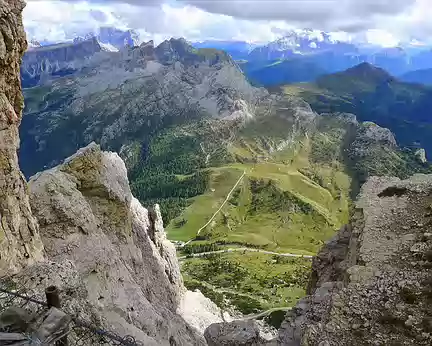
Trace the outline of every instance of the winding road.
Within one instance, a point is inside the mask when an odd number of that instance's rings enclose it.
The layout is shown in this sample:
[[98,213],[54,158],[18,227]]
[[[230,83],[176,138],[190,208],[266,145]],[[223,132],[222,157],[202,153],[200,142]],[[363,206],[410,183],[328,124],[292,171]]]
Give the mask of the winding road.
[[283,257],[300,258],[312,259],[314,257],[310,255],[303,255],[287,253],[280,253],[269,251],[258,249],[250,248],[246,248],[242,247],[244,248],[232,248],[220,250],[215,251],[192,254],[185,256],[178,257],[178,260],[183,260],[191,258],[205,257],[206,255],[217,254],[237,252],[245,252],[243,251],[252,252],[257,252],[265,254],[274,255]]
[[241,320],[247,320],[258,319],[269,315],[273,312],[279,311],[283,311],[287,312],[292,310],[292,308],[290,307],[281,307],[277,308],[273,308],[256,314],[246,315],[238,319]]
[[[247,320],[258,319],[269,315],[274,312],[279,311],[283,311],[287,312],[293,309],[290,307],[275,307],[277,308],[272,308],[264,311],[252,314],[235,317],[235,320]],[[267,303],[259,297],[239,292],[231,289],[223,288],[218,288],[215,286],[205,282],[201,282],[202,285],[216,292],[221,293],[226,293],[253,299],[256,300],[263,302],[261,303]]]

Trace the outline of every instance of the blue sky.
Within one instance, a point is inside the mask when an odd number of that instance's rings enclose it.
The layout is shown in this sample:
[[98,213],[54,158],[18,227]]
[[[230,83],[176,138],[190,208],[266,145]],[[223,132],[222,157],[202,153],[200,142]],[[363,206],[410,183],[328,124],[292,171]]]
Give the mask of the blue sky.
[[65,0],[61,1],[45,0],[27,0],[27,6],[24,11],[24,23],[29,39],[59,41],[71,39],[75,36],[97,31],[100,26],[112,26],[122,29],[133,29],[139,32],[142,40],[153,39],[157,42],[170,37],[184,37],[189,40],[219,39],[224,40],[244,40],[254,42],[267,42],[275,39],[292,29],[310,28],[335,33],[335,37],[379,44],[386,46],[394,46],[401,42],[429,42],[432,37],[432,0],[237,0],[129,0],[87,1]]

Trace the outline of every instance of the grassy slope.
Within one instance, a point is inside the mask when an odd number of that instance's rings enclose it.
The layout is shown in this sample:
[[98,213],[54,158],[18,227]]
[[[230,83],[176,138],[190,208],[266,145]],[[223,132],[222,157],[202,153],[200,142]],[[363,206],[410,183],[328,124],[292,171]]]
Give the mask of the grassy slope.
[[[187,241],[193,238],[200,227],[206,223],[220,206],[241,175],[247,172],[241,184],[212,223],[201,233],[199,240],[188,245],[187,252],[201,252],[238,246],[256,247],[282,253],[315,254],[325,241],[329,239],[339,227],[348,221],[350,180],[338,155],[344,134],[316,134],[310,138],[302,136],[302,141],[295,141],[284,150],[271,152],[263,137],[269,141],[286,135],[286,122],[269,124],[264,120],[250,125],[228,146],[228,153],[237,158],[234,162],[210,168],[210,183],[205,193],[190,200],[190,206],[180,215],[172,220],[166,228],[170,239]],[[293,306],[298,298],[304,295],[306,280],[299,282],[285,278],[286,272],[296,272],[298,276],[307,277],[309,270],[310,260],[288,260],[280,266],[281,257],[269,260],[269,255],[258,253],[230,253],[201,258],[187,259],[182,267],[187,286],[192,289],[199,288],[214,300],[222,302],[227,299],[244,313],[280,306]],[[315,151],[323,140],[334,141],[335,156],[318,163],[314,157],[320,154]],[[221,267],[238,268],[242,274],[241,282],[226,271],[218,273],[215,262]],[[213,286],[228,292],[214,291]],[[244,295],[253,295],[248,301]],[[264,279],[263,272],[271,278]],[[239,293],[232,295],[231,289]]]
[[[219,207],[241,174],[246,170],[246,176],[237,192],[239,201],[230,200],[224,207],[218,217],[214,221],[203,233],[210,241],[222,241],[256,245],[272,251],[303,253],[314,253],[321,244],[347,219],[349,179],[341,170],[336,175],[330,167],[318,167],[309,163],[307,156],[310,149],[308,143],[303,145],[298,156],[289,164],[282,164],[283,158],[290,157],[290,149],[285,153],[278,153],[278,162],[238,163],[223,167],[212,169],[210,189],[203,195],[194,198],[192,203],[182,215],[172,221],[167,228],[170,239],[187,241],[195,236],[199,228],[205,224]],[[252,194],[250,181],[271,181],[275,189],[281,193],[286,192],[310,207],[311,211],[307,213],[272,210],[261,210],[255,213],[250,212]],[[316,171],[322,181],[328,181],[324,188],[298,170],[305,172]],[[336,199],[331,190],[340,192],[337,196],[345,196]],[[266,197],[262,194],[254,197],[263,199]]]
[[[241,175],[246,172],[241,184],[211,224],[201,232],[200,237],[183,249],[183,254],[205,252],[235,247],[252,247],[282,253],[315,254],[325,241],[329,239],[340,226],[348,222],[352,190],[369,174],[385,174],[402,176],[423,169],[409,154],[383,146],[379,143],[363,143],[361,137],[356,137],[363,128],[352,124],[343,117],[330,116],[319,118],[317,131],[297,136],[284,150],[272,151],[271,146],[286,135],[287,124],[280,119],[268,123],[268,118],[260,119],[239,131],[239,135],[228,146],[228,156],[236,158],[233,162],[210,167],[210,185],[204,194],[190,200],[191,204],[182,214],[172,220],[167,227],[169,238],[186,241],[191,240],[220,206]],[[189,288],[199,288],[223,307],[226,298],[244,313],[282,305],[290,306],[294,304],[295,298],[304,295],[304,284],[284,279],[278,271],[278,264],[267,260],[269,255],[261,253],[225,253],[202,258],[189,258],[184,262],[182,270]],[[309,267],[290,262],[283,265],[285,271],[297,271],[299,276],[307,275]],[[355,144],[367,148],[365,157],[350,157],[347,148]],[[265,280],[259,275],[263,270],[273,274],[272,280]],[[271,289],[268,282],[273,282]]]
[[[310,261],[302,259],[290,259],[269,255],[245,252],[247,253],[234,253],[223,256],[214,256],[207,259],[193,259],[183,264],[182,268],[186,284],[190,287],[195,287],[202,290],[220,305],[224,305],[223,298],[228,299],[238,307],[243,313],[247,314],[276,307],[284,307],[293,305],[300,298],[304,296],[304,286],[308,279],[308,272],[310,268]],[[242,294],[235,294],[236,291]],[[232,289],[234,293],[230,294]]]

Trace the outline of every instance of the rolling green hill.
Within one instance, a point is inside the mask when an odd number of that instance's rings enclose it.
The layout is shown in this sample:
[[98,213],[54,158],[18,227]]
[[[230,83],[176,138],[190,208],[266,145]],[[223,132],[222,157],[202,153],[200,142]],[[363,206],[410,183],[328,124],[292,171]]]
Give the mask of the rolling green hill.
[[285,93],[302,97],[319,113],[346,112],[355,114],[362,121],[372,121],[383,127],[389,128],[396,136],[398,143],[403,146],[412,147],[423,147],[428,152],[432,152],[432,143],[430,139],[432,135],[432,89],[421,85],[402,82],[391,76],[383,70],[365,63],[339,73],[320,77],[313,83],[301,83],[282,87]]

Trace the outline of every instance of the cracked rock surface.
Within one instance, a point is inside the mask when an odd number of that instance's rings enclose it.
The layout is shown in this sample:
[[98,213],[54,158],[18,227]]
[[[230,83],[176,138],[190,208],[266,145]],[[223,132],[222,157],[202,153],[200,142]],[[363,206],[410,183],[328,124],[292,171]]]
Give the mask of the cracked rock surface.
[[343,228],[335,238],[326,245],[314,261],[312,280],[309,289],[311,295],[301,301],[298,305],[287,317],[280,331],[279,343],[286,345],[430,345],[432,341],[432,239],[431,235],[432,223],[432,175],[417,175],[402,181],[396,178],[370,178],[362,188],[351,224]]

